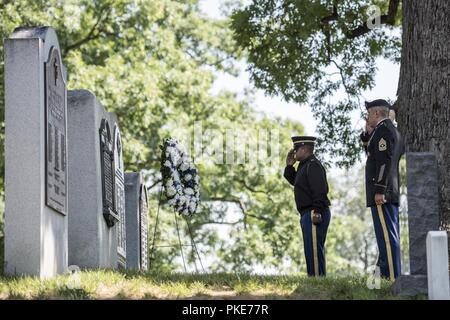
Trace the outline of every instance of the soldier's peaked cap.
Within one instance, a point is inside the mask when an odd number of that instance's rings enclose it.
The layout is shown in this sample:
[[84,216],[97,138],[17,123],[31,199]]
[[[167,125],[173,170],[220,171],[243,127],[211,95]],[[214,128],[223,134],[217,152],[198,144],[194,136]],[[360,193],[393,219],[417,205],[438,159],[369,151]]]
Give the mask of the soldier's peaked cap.
[[310,136],[294,136],[291,138],[294,146],[294,148],[297,148],[306,145],[314,146],[316,142],[316,137]]
[[392,109],[391,103],[390,105],[386,100],[382,99],[378,99],[376,100],[375,100],[368,102],[366,100],[365,105],[365,106],[367,110],[373,107],[385,107],[391,109]]

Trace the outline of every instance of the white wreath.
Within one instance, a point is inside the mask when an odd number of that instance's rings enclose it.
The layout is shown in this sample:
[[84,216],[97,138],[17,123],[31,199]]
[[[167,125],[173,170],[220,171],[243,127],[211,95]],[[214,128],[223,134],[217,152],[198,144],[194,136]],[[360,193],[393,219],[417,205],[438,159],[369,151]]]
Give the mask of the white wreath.
[[190,157],[183,146],[174,138],[170,138],[165,140],[162,146],[161,167],[161,171],[165,194],[168,199],[168,204],[172,206],[178,213],[188,216],[195,214],[200,200],[199,185],[199,178],[197,170]]

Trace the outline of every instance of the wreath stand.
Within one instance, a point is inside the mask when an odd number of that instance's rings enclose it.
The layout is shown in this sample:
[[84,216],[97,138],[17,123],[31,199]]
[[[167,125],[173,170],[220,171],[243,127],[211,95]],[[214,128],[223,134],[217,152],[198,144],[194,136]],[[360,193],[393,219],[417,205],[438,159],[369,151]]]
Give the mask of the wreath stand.
[[[179,247],[180,252],[182,259],[185,273],[187,273],[186,262],[184,256],[183,247],[191,247],[195,252],[198,258],[203,273],[206,273],[202,263],[196,244],[192,235],[190,224],[188,219],[184,215],[184,220],[185,220],[188,228],[190,240],[191,240],[191,244],[182,244],[181,241],[178,220],[177,213],[174,209],[175,224],[178,238],[178,245],[174,244],[164,245],[155,245],[157,232],[157,228],[159,219],[159,212],[161,204],[161,198],[163,190],[163,186],[161,188],[159,196],[157,213],[155,223],[153,234],[153,238],[150,252],[149,263],[149,268],[151,271],[152,265],[153,253],[155,248],[168,247]],[[198,273],[198,269],[195,257],[194,262],[196,273]]]

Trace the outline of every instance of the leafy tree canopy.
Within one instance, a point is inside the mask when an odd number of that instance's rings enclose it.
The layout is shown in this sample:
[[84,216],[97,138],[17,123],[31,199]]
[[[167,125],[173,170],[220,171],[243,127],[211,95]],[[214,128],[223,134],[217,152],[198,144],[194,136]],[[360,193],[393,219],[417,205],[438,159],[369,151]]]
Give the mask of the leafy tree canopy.
[[[400,38],[391,32],[392,28],[399,25],[399,0],[364,0],[360,1],[344,0],[278,0],[260,1],[254,0],[244,8],[235,11],[232,17],[232,25],[237,43],[247,51],[250,73],[256,87],[264,89],[268,94],[275,95],[280,94],[288,101],[303,103],[309,102],[312,110],[319,123],[318,131],[322,140],[321,150],[329,153],[339,165],[349,166],[359,157],[360,149],[358,137],[351,123],[351,112],[358,109],[363,111],[363,103],[360,99],[361,92],[374,86],[374,76],[376,72],[375,58],[382,57],[397,61],[399,57],[400,47]],[[340,92],[346,92],[346,97],[335,104],[330,104],[329,99]]]
[[[0,37],[7,38],[17,26],[52,26],[58,35],[68,76],[68,89],[87,89],[94,93],[107,110],[117,113],[121,127],[126,171],[145,170],[150,192],[150,242],[153,234],[161,184],[159,146],[165,137],[174,136],[188,145],[194,145],[196,124],[201,123],[204,154],[193,153],[201,179],[201,210],[191,221],[192,231],[203,257],[216,257],[211,266],[211,270],[253,271],[255,266],[272,267],[279,271],[300,271],[305,269],[298,219],[293,200],[292,190],[282,176],[284,154],[291,147],[290,138],[292,133],[303,134],[301,123],[280,119],[271,119],[257,113],[253,107],[252,94],[241,96],[226,90],[213,95],[212,90],[217,71],[236,76],[235,62],[243,56],[235,41],[228,19],[214,20],[201,13],[197,0],[172,1],[116,0],[37,1],[18,0],[2,2],[0,9]],[[320,102],[344,84],[354,89],[337,113],[353,108],[359,82],[371,86],[373,75],[364,68],[373,69],[374,56],[385,53],[390,39],[381,29],[351,40],[346,38],[342,29],[354,26],[340,18],[322,25],[324,29],[313,27],[320,17],[330,15],[324,3],[316,1],[295,1],[284,7],[275,1],[260,1],[234,16],[233,25],[238,31],[236,40],[247,49],[257,85],[274,93],[283,93],[287,99],[304,102],[309,91],[316,96],[313,105],[325,123],[330,120]],[[210,146],[224,144],[220,139],[228,130],[238,133],[240,146],[266,132],[278,131],[279,137],[279,151],[270,150],[279,161],[279,166],[271,167],[266,156],[257,152],[247,152],[247,161],[235,164],[218,164],[210,159],[219,157]],[[360,247],[362,258],[349,248],[356,231],[352,226],[364,218],[338,217],[329,236],[330,272],[355,270],[353,260],[371,257],[373,249]],[[160,224],[157,232],[158,244],[177,244],[173,213],[163,202],[160,208]],[[153,268],[174,269],[180,261],[178,247],[162,249],[154,251]],[[327,78],[328,54],[341,69],[341,82]],[[363,12],[363,6],[349,1],[339,1],[339,12]],[[3,62],[0,69],[0,125],[4,128]],[[284,36],[281,27],[291,31],[296,24],[303,25],[298,31],[303,43]],[[188,243],[186,223],[181,223],[183,241]],[[328,49],[324,41],[323,32],[331,34]],[[372,55],[364,51],[368,42],[373,44]],[[211,226],[226,228],[226,237]],[[361,213],[364,209],[354,205],[349,211]],[[194,254],[186,250],[188,262],[193,262]],[[2,149],[0,166],[4,173],[4,153]],[[0,145],[4,145],[4,129],[0,131]],[[303,85],[291,81],[291,76],[296,76]],[[344,117],[340,125],[345,128],[349,120]],[[282,11],[296,10],[286,17]],[[1,175],[0,189],[3,194],[4,184]],[[285,51],[280,44],[290,44]],[[294,48],[301,44],[302,52]],[[375,39],[383,39],[381,45]],[[272,82],[271,78],[283,81]]]

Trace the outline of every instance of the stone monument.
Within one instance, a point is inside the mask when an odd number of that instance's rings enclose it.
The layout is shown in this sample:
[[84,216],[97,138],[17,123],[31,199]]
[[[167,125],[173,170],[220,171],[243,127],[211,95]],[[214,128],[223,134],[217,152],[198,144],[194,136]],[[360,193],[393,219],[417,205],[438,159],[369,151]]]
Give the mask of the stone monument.
[[127,256],[127,269],[133,269],[148,270],[148,205],[147,190],[143,178],[142,173],[125,173],[126,210]]
[[426,241],[428,232],[439,230],[439,204],[437,162],[434,154],[426,152],[411,152],[406,154],[407,174],[408,220],[409,229],[410,275],[401,275],[394,283],[392,288],[395,293],[401,295],[414,295],[427,293],[427,266]]
[[69,214],[68,201],[70,199],[68,169],[70,162],[67,152],[67,103],[66,72],[61,59],[61,52],[55,31],[50,27],[37,27],[35,28],[17,28],[4,43],[5,53],[5,219],[5,273],[11,275],[30,275],[46,278],[65,272],[67,268],[68,250],[68,218]]
[[71,213],[69,217],[69,265],[76,265],[82,268],[118,268],[118,254],[117,227],[119,219],[115,204],[115,181],[113,145],[114,138],[109,115],[93,94],[85,90],[68,91],[68,157],[73,160],[68,167],[69,182],[69,209]]

